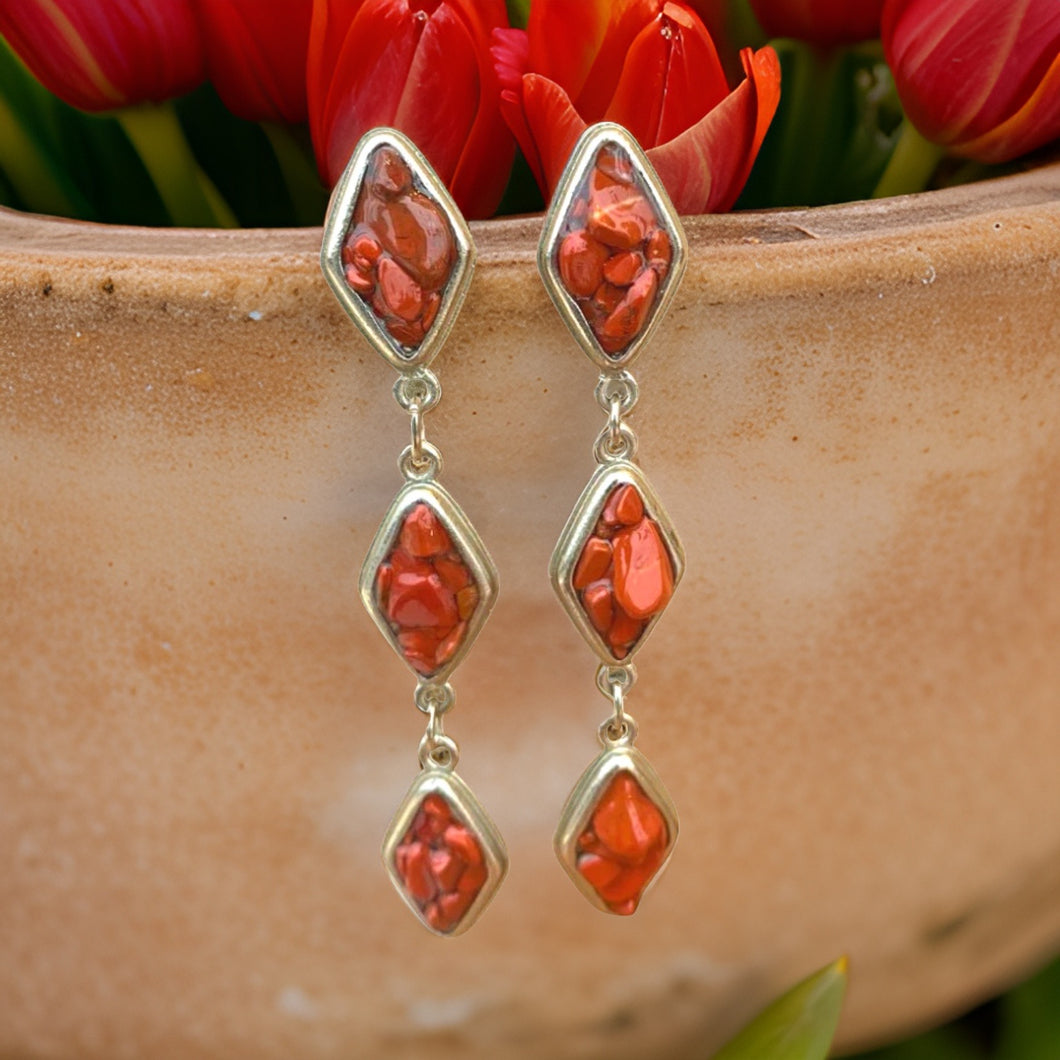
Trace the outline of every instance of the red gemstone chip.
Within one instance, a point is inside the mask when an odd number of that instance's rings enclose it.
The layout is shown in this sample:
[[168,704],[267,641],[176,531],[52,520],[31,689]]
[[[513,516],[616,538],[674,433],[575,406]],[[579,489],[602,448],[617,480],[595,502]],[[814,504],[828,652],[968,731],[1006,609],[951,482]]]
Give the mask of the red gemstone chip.
[[556,252],[556,265],[562,284],[576,302],[602,349],[610,356],[618,357],[646,327],[657,300],[660,286],[672,263],[672,242],[651,202],[643,191],[628,159],[617,148],[605,147],[598,152],[592,169],[572,201],[569,218]]
[[440,794],[430,794],[424,798],[411,824],[394,853],[394,864],[406,892],[418,907],[427,923],[437,932],[450,933],[458,926],[487,880],[488,873],[480,843],[474,835],[454,814],[449,804]]
[[614,487],[608,495],[593,533],[583,546],[573,573],[572,584],[583,610],[616,659],[624,659],[643,634],[650,620],[665,608],[673,594],[675,578],[672,560],[658,525],[645,511],[643,499],[633,484],[625,483]]
[[624,915],[634,913],[644,891],[665,860],[669,839],[669,831],[663,815],[630,772],[622,771],[615,774],[595,806],[589,824],[577,839],[575,851],[577,869],[613,913]]
[[466,636],[469,621],[481,598],[471,570],[456,548],[437,515],[427,504],[419,502],[404,517],[394,545],[376,571],[374,600],[396,637],[403,656],[416,671],[430,678],[452,659]]
[[382,146],[372,154],[353,216],[353,223],[344,241],[342,256],[348,286],[360,296],[394,339],[404,347],[418,348],[435,321],[443,292],[455,267],[457,256],[454,234],[441,206],[414,186],[411,170],[393,148]]

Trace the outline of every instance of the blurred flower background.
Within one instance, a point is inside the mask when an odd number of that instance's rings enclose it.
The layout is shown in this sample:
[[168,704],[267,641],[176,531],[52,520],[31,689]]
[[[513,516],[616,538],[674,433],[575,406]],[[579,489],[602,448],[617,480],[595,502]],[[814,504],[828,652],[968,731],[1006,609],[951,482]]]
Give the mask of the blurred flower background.
[[[35,212],[113,223],[203,226],[317,225],[322,221],[328,194],[361,134],[377,125],[395,125],[418,143],[469,218],[540,211],[584,126],[603,119],[621,122],[637,135],[682,213],[831,203],[911,192],[987,177],[1054,157],[1060,130],[1060,0],[507,0],[121,0],[5,0],[0,7],[0,203]],[[877,1060],[1060,1060],[1060,963],[952,1025],[871,1055]]]
[[556,0],[228,0],[4,0],[0,19],[0,202],[26,210],[107,222],[203,226],[320,224],[328,194],[359,136],[375,125],[394,125],[418,142],[469,218],[540,211],[580,130],[596,120],[616,120],[635,132],[683,213],[830,203],[912,191],[984,177],[1032,159],[1060,136],[1060,3],[1052,0]]

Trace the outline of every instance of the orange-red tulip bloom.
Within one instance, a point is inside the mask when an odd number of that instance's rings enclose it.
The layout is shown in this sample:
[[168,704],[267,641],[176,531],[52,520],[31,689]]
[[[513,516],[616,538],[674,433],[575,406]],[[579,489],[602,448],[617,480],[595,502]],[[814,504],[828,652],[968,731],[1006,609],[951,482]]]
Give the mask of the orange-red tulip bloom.
[[193,0],[198,14],[209,77],[228,108],[238,116],[252,120],[267,120],[297,123],[306,122],[306,61],[312,4],[312,0],[282,0],[273,4],[261,0]]
[[41,83],[65,101],[84,110],[99,111],[142,102],[159,102],[188,92],[204,80],[206,66],[191,0],[123,0],[101,4],[98,0],[4,0],[0,7],[0,32]]
[[379,124],[398,128],[414,141],[449,188],[462,211],[469,217],[487,217],[495,211],[507,181],[515,147],[499,110],[499,90],[489,51],[492,30],[508,26],[504,0],[314,0],[308,59],[309,120],[321,176],[330,185],[338,180],[360,136]]
[[766,32],[772,37],[789,37],[825,46],[837,45],[878,38],[883,0],[751,0],[751,6]]
[[1060,2],[1049,0],[889,0],[884,9],[882,31],[886,58],[893,72],[898,92],[907,114],[920,133],[954,153],[989,163],[1008,161],[1060,136]]
[[772,48],[741,52],[746,78],[731,91],[712,39],[697,14],[685,2],[656,0],[533,0],[527,31],[509,30],[495,33],[494,56],[502,86],[501,107],[547,197],[555,186],[578,135],[591,123],[607,119],[627,127],[646,150],[678,210],[686,214],[730,209],[746,181],[779,100],[780,66]]

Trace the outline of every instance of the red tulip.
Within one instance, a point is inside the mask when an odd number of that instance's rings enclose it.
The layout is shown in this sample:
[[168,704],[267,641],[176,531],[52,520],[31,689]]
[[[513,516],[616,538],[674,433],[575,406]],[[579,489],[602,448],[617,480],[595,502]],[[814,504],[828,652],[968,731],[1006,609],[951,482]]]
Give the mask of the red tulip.
[[882,30],[886,58],[893,71],[898,93],[909,118],[923,136],[956,154],[991,163],[1005,162],[1060,136],[1060,4],[1055,0],[960,0],[886,0]]
[[877,38],[879,34],[881,13],[885,0],[751,0],[751,5],[762,26],[771,37],[789,37],[825,46],[831,46]]
[[5,0],[0,7],[0,32],[41,83],[61,99],[84,110],[99,111],[146,101],[158,102],[186,93],[204,80],[204,58],[195,17],[189,0],[124,0],[102,4],[96,0]]
[[390,125],[407,134],[424,153],[467,217],[485,217],[494,212],[505,188],[515,148],[499,110],[499,90],[489,51],[492,30],[508,25],[504,0],[314,0],[308,59],[309,120],[321,177],[330,185],[338,180],[359,138],[373,126]]
[[687,213],[729,210],[744,186],[779,99],[780,65],[772,48],[740,53],[747,77],[731,92],[712,39],[694,10],[679,0],[580,0],[533,0],[527,31],[509,30],[495,33],[494,58],[502,87],[501,108],[547,197],[555,186],[578,135],[591,123],[604,119],[625,125],[645,148],[678,210]]
[[306,57],[313,0],[287,0],[269,5],[259,0],[195,0],[206,58],[208,76],[229,109],[238,116],[252,120],[268,120],[297,123],[306,121]]

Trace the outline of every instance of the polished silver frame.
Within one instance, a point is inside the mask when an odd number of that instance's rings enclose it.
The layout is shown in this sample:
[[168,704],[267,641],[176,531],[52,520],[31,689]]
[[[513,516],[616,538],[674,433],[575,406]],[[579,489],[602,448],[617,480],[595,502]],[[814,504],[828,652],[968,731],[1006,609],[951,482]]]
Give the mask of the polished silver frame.
[[[688,250],[686,238],[678,215],[654,169],[632,134],[616,123],[599,123],[589,127],[578,141],[560,179],[545,219],[537,257],[538,268],[547,291],[564,321],[586,354],[603,370],[612,370],[627,367],[649,339],[664,316],[676,292],[687,263]],[[670,236],[673,255],[670,268],[661,283],[651,317],[641,334],[617,357],[603,350],[574,299],[565,289],[555,262],[555,257],[574,198],[599,150],[608,145],[618,148],[628,156],[641,188],[655,209],[662,225]]]
[[646,757],[632,745],[620,744],[606,748],[586,769],[571,792],[562,810],[554,840],[554,848],[560,863],[578,888],[596,908],[616,916],[577,869],[577,840],[589,823],[596,805],[612,778],[619,772],[630,772],[649,798],[658,808],[667,826],[668,840],[660,867],[648,883],[641,897],[653,887],[668,863],[677,840],[679,825],[676,807],[658,775]]
[[550,562],[549,573],[553,588],[570,617],[585,639],[602,661],[610,665],[624,665],[630,663],[650,635],[662,612],[652,617],[639,640],[623,659],[616,658],[603,638],[592,625],[582,608],[572,584],[573,575],[584,544],[599,519],[607,497],[615,486],[627,483],[633,485],[641,495],[646,512],[657,524],[673,568],[675,593],[684,571],[685,563],[683,550],[672,523],[645,475],[637,465],[627,461],[617,461],[601,465],[590,479],[576,503],[558,540]]
[[[371,130],[359,142],[331,198],[325,223],[321,253],[321,266],[328,284],[344,309],[372,345],[398,371],[429,364],[445,342],[469,288],[474,267],[475,252],[469,228],[449,192],[423,155],[405,135],[394,129],[382,127]],[[457,258],[447,285],[443,290],[436,318],[420,346],[415,350],[404,347],[381,324],[365,301],[347,285],[342,258],[342,247],[350,227],[368,164],[374,152],[382,146],[389,146],[398,153],[410,168],[417,189],[436,201],[446,215],[454,238]]]
[[[454,771],[440,767],[430,767],[421,772],[412,783],[385,835],[382,846],[382,857],[391,881],[405,902],[427,929],[441,937],[455,937],[470,928],[494,895],[507,873],[508,859],[506,847],[497,828],[468,786]],[[426,919],[416,902],[408,893],[396,865],[396,851],[412,823],[423,799],[431,794],[439,794],[446,800],[458,818],[475,836],[481,847],[488,876],[465,915],[450,932],[437,931]]]
[[[359,581],[359,592],[364,606],[399,657],[421,681],[443,682],[467,654],[495,604],[498,588],[496,568],[480,537],[460,507],[444,487],[433,482],[409,482],[398,492],[383,518],[362,566]],[[431,677],[426,678],[415,670],[404,657],[397,639],[376,599],[375,592],[376,571],[389,552],[399,533],[404,516],[412,507],[421,502],[432,508],[466,562],[479,589],[479,603],[468,622],[468,627],[463,641],[451,659]]]

